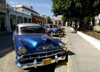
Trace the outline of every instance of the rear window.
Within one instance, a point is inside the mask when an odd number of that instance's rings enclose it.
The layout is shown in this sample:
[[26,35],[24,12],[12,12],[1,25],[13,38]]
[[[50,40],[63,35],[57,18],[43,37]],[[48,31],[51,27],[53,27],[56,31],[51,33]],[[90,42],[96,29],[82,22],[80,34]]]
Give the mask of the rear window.
[[26,27],[21,27],[20,30],[21,28],[21,33],[45,33],[43,28],[42,27],[38,27],[28,26]]
[[51,25],[48,27],[53,28],[53,25]]

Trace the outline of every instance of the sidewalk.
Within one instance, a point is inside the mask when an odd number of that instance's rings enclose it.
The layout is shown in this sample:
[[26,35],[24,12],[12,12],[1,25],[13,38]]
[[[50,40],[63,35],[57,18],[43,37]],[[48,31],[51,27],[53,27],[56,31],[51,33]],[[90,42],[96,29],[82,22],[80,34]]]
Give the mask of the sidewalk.
[[68,43],[69,55],[68,59],[69,57],[69,66],[70,72],[100,72],[100,50],[99,50],[94,46],[87,41],[86,40],[76,33],[74,33],[74,31],[67,27]]
[[12,32],[2,31],[1,33],[0,31],[0,36],[5,35],[12,34]]
[[[90,36],[79,31],[77,31],[77,34],[84,38],[84,39],[93,45],[98,49],[100,50],[100,40],[97,39]],[[73,28],[70,28],[70,29],[74,31]]]

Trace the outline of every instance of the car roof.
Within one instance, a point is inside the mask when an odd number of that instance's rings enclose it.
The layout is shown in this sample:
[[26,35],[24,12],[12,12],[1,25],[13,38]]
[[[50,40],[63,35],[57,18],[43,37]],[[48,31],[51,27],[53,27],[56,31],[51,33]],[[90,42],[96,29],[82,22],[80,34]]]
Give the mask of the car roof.
[[31,26],[35,26],[42,27],[42,26],[38,24],[28,23],[23,23],[16,25],[19,27]]

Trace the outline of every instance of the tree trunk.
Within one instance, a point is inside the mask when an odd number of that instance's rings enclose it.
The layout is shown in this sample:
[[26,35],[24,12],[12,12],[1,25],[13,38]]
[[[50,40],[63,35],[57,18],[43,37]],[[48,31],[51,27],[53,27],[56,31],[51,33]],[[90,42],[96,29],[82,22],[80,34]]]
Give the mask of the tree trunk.
[[95,26],[95,21],[93,16],[92,21],[92,25]]
[[79,30],[81,30],[83,27],[83,17],[80,18]]

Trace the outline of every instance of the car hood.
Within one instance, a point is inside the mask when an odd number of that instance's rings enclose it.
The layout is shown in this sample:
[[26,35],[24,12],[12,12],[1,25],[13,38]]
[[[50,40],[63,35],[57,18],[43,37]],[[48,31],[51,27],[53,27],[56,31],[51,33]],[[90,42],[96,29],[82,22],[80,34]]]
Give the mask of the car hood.
[[47,49],[45,50],[50,50],[51,49],[56,48],[56,44],[53,40],[53,39],[46,35],[42,34],[26,34],[24,35],[20,35],[18,36],[20,41],[21,41],[22,44],[26,47],[29,52],[38,51],[43,51],[46,49],[43,49],[43,47],[49,47],[49,49]]

